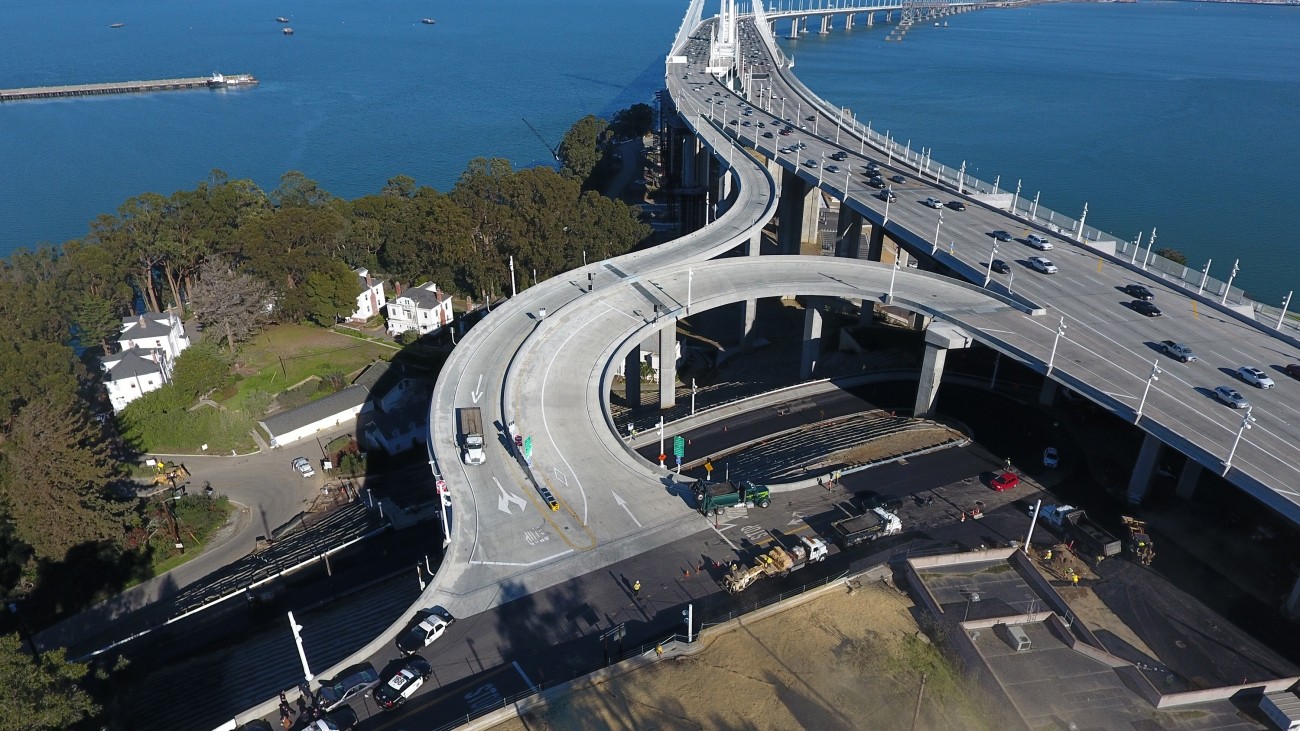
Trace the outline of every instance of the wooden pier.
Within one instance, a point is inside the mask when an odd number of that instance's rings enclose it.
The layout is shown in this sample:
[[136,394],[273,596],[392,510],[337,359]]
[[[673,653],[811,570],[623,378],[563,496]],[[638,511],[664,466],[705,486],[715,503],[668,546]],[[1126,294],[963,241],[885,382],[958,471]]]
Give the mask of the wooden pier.
[[150,92],[204,88],[229,88],[228,86],[214,82],[212,77],[183,78],[91,84],[6,89],[0,89],[0,102],[37,99],[145,92]]

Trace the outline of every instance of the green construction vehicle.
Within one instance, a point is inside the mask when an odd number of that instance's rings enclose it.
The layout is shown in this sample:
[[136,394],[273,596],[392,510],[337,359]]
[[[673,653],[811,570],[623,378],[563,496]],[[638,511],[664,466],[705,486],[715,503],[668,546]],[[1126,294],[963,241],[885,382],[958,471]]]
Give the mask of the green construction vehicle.
[[697,508],[702,514],[707,515],[719,512],[725,508],[742,504],[755,505],[766,509],[770,504],[770,492],[765,486],[757,485],[744,481],[737,483],[729,481],[723,482],[697,482],[694,486]]

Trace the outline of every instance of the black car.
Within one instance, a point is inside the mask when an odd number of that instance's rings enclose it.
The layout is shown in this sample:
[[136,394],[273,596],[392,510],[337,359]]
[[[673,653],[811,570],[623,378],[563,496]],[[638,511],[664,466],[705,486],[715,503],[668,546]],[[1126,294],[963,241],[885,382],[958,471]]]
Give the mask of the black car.
[[1147,287],[1137,284],[1130,284],[1123,287],[1123,292],[1139,300],[1149,301],[1155,299],[1153,294]]
[[902,508],[904,504],[903,498],[883,495],[874,491],[867,491],[865,492],[856,494],[855,498],[861,506],[862,510],[868,511],[879,508],[889,512],[895,512]]
[[1145,300],[1134,300],[1129,305],[1133,310],[1148,317],[1160,317],[1162,313],[1160,309],[1150,302]]
[[896,195],[892,191],[888,190],[883,190],[876,196],[883,201],[892,202],[897,200]]
[[866,164],[866,169],[871,170],[869,171],[874,171],[878,170],[878,164],[873,161],[868,161]]
[[954,211],[965,211],[966,209],[964,202],[958,200],[948,201],[947,206]]
[[848,156],[846,152],[841,151],[837,151],[831,155],[831,158],[837,161],[846,161]]
[[381,677],[380,682],[372,692],[372,698],[383,709],[390,710],[402,704],[421,687],[426,679],[432,675],[432,668],[430,663],[419,655],[412,655],[390,667]]
[[334,678],[323,680],[317,695],[318,704],[326,711],[330,711],[339,706],[352,697],[363,693],[379,682],[380,675],[368,661],[345,669]]
[[304,727],[301,731],[351,731],[356,728],[358,717],[355,711],[349,705],[344,705],[333,711],[327,713],[322,717]]
[[991,263],[991,270],[998,273],[1008,273],[1012,270],[1007,262],[999,259],[994,259]]
[[773,138],[773,133],[769,131],[767,131],[762,134],[763,139],[764,138],[769,138],[767,139]]
[[1300,364],[1289,364],[1284,369],[1285,373],[1292,378],[1300,379]]
[[1011,241],[1012,237],[1009,232],[1002,230],[993,230],[990,235],[998,241],[1003,242]]
[[896,174],[890,177],[890,181],[901,184],[906,182],[906,178],[900,174]]

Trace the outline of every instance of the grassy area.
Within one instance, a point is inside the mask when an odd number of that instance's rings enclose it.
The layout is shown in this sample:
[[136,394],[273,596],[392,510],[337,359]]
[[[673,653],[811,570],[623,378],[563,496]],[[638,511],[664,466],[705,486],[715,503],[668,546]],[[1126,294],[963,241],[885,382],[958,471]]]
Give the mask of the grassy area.
[[[169,506],[166,499],[150,503],[148,511],[150,518],[158,529],[149,540],[151,564],[154,576],[159,575],[196,557],[226,522],[234,509],[225,495],[213,498],[201,494],[183,496]],[[177,533],[185,547],[183,551],[175,547]]]
[[229,408],[241,411],[249,394],[255,392],[274,394],[313,376],[320,377],[335,371],[349,377],[377,359],[390,359],[395,352],[392,347],[315,327],[296,324],[283,324],[267,330],[241,348],[236,366],[242,377],[233,393],[222,402]]
[[254,420],[246,414],[204,406],[199,408],[169,415],[167,419],[150,421],[136,429],[128,430],[124,435],[130,442],[141,446],[145,451],[166,454],[201,454],[206,452],[201,448],[206,444],[208,454],[228,454],[232,449],[242,454],[256,450],[256,445],[249,433],[254,427]]

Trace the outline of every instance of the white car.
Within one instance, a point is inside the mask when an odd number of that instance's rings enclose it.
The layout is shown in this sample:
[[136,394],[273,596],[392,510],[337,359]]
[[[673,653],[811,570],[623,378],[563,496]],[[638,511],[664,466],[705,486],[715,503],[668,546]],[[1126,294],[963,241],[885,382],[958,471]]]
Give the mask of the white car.
[[315,476],[315,472],[308,459],[304,457],[298,457],[292,461],[292,467],[304,478],[310,478]]
[[1058,272],[1058,268],[1048,259],[1041,257],[1031,257],[1028,261],[1029,265],[1034,269],[1045,274],[1054,274]]
[[943,203],[939,199],[932,197],[927,197],[923,203],[925,205],[933,209],[940,209],[943,207]]
[[410,655],[431,644],[442,636],[451,623],[455,621],[453,617],[433,614],[433,610],[427,610],[431,612],[420,622],[399,636],[396,642],[397,649],[404,655]]
[[1032,247],[1044,251],[1052,250],[1054,247],[1051,242],[1046,239],[1035,234],[1029,234],[1026,238],[1026,243]]
[[1056,468],[1059,464],[1059,456],[1055,447],[1047,447],[1043,454],[1043,465],[1048,468]]
[[1239,367],[1237,372],[1239,377],[1247,383],[1262,389],[1274,388],[1275,382],[1261,370],[1257,368],[1247,366]]

